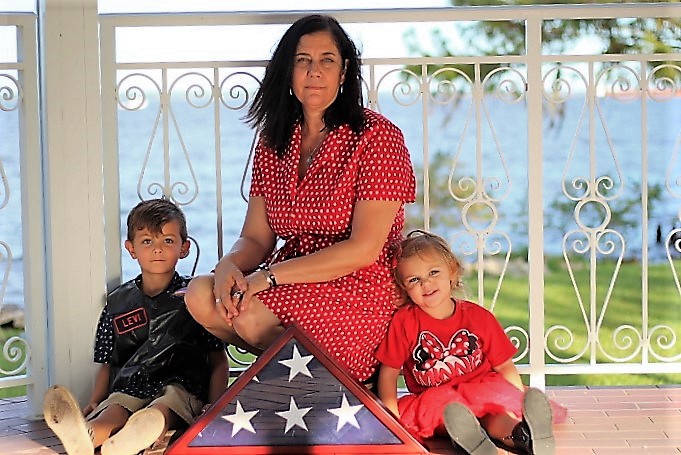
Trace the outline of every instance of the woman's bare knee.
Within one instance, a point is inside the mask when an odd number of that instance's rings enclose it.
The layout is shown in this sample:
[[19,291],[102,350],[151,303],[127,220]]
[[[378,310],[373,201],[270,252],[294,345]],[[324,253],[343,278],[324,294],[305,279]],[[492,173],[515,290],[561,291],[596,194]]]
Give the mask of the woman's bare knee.
[[214,302],[213,291],[213,277],[208,275],[203,275],[195,278],[190,281],[185,297],[185,303],[189,312],[196,321],[202,324],[210,319],[211,314],[214,310],[213,306]]
[[248,352],[253,352],[252,347],[257,351],[267,348],[284,330],[279,320],[261,301],[256,298],[249,304],[249,309],[232,319],[232,327],[227,324],[215,307],[215,299],[213,291],[214,280],[212,275],[205,275],[194,278],[190,283],[185,298],[187,309],[194,319],[214,335],[223,340],[241,347],[247,346]]
[[262,350],[266,349],[283,331],[284,329],[280,321],[262,302],[258,301],[250,303],[249,311],[243,312],[233,319],[233,326],[236,334],[248,344]]
[[217,337],[225,341],[231,341],[235,335],[234,331],[221,316],[216,307],[213,289],[213,279],[212,275],[205,275],[194,278],[190,283],[185,298],[185,303],[188,310],[192,317],[207,330]]

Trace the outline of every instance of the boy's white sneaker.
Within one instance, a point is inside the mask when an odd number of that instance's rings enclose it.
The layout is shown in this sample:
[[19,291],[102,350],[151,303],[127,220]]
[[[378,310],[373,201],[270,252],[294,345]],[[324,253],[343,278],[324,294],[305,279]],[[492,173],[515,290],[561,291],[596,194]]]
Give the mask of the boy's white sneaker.
[[44,418],[47,424],[60,440],[65,450],[68,455],[94,455],[94,450],[90,428],[86,421],[76,400],[67,388],[59,385],[54,385],[47,390],[44,398],[43,407]]
[[471,455],[497,455],[498,451],[496,446],[489,438],[487,434],[480,424],[477,418],[465,405],[455,402],[446,406],[443,417],[444,423],[447,431],[453,442]]
[[136,455],[141,451],[151,446],[162,434],[165,426],[165,419],[162,413],[158,409],[152,408],[145,408],[134,413],[128,420],[122,429],[105,441],[101,447],[101,455]]

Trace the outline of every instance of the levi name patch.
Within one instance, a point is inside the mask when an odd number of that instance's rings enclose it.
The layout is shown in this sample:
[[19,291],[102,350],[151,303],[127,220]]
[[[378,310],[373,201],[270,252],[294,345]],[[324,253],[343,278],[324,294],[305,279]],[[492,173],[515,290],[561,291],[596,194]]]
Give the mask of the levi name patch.
[[116,331],[119,335],[144,326],[148,323],[148,320],[146,312],[144,308],[140,308],[119,316],[113,319]]

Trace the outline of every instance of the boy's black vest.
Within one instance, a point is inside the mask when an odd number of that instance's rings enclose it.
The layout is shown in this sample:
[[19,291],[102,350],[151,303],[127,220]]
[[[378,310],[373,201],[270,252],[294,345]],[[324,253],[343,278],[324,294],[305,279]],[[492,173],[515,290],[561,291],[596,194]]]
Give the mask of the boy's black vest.
[[122,391],[133,395],[137,392],[145,399],[151,385],[158,386],[154,394],[160,393],[161,387],[171,383],[183,385],[187,390],[203,401],[207,401],[210,376],[210,367],[208,355],[207,337],[200,332],[206,330],[193,319],[186,309],[183,297],[174,295],[175,291],[187,286],[189,280],[176,274],[167,289],[153,298],[146,296],[138,286],[141,282],[141,275],[115,289],[107,298],[107,312],[113,317],[114,347],[110,367],[109,392]]

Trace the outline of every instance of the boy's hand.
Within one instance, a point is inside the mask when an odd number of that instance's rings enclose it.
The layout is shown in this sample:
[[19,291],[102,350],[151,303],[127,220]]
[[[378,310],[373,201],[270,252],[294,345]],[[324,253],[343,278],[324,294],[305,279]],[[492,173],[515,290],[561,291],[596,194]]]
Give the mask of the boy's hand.
[[87,416],[97,407],[99,403],[93,402],[89,402],[82,410],[82,412],[83,416]]

